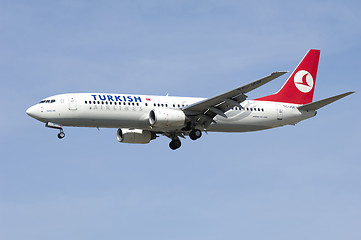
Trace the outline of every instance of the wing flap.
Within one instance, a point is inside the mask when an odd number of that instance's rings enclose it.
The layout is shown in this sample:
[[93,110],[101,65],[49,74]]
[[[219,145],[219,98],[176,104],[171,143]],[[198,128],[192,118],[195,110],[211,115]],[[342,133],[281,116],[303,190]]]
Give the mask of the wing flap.
[[344,97],[356,92],[352,91],[350,92],[349,92],[338,95],[328,98],[314,102],[300,106],[301,107],[298,107],[299,110],[308,111],[316,110],[321,108]]

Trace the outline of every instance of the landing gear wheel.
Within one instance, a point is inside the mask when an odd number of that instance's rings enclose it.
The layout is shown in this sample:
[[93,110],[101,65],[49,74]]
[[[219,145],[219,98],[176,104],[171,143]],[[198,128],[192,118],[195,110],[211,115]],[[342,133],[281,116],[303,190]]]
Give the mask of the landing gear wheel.
[[181,147],[181,141],[178,139],[174,139],[169,143],[169,147],[173,150],[175,150]]
[[195,129],[191,131],[189,135],[189,136],[192,140],[196,140],[202,136],[202,132],[200,130],[196,129]]
[[65,133],[61,131],[61,132],[57,134],[59,135],[57,135],[59,139],[61,139],[65,137]]

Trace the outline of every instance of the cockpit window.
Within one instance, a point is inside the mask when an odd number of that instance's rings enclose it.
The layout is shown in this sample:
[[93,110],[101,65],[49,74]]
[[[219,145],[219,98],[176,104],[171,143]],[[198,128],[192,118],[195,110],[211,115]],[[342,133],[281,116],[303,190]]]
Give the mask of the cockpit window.
[[53,99],[51,100],[43,100],[39,102],[41,103],[53,103],[57,100]]

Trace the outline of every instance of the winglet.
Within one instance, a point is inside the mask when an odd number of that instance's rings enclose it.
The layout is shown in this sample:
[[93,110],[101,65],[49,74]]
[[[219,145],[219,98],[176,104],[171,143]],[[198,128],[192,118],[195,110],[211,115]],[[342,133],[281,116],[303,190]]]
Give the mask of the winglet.
[[281,71],[277,72],[272,72],[270,75],[255,81],[243,86],[237,89],[243,93],[246,93],[251,91],[273,80],[289,72],[287,71]]
[[338,100],[351,94],[355,93],[356,92],[353,91],[349,92],[338,95],[328,98],[318,101],[300,106],[301,107],[298,107],[299,110],[310,111],[319,109],[329,104]]

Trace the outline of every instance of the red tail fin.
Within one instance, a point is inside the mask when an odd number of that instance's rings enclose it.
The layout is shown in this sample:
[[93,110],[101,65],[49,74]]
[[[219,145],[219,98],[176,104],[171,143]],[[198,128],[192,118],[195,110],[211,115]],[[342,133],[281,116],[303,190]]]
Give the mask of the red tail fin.
[[311,49],[308,52],[294,71],[280,90],[276,93],[272,95],[266,96],[255,100],[282,102],[298,104],[304,104],[311,103],[313,99],[314,89],[316,80],[319,58],[320,54],[320,50]]

